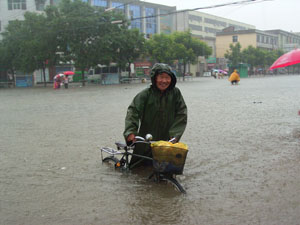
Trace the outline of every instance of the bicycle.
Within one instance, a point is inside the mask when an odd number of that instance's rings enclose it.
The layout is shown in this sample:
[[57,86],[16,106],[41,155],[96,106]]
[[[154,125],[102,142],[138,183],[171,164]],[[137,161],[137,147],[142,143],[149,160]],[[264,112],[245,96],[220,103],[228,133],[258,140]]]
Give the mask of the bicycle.
[[[147,134],[145,138],[139,136],[135,136],[136,140],[132,145],[127,145],[121,142],[115,142],[116,146],[117,146],[117,150],[109,147],[104,147],[100,149],[102,162],[112,163],[116,169],[120,169],[124,171],[128,171],[132,169],[143,160],[148,160],[152,161],[154,170],[147,179],[153,179],[157,182],[165,182],[170,184],[177,190],[182,193],[186,194],[185,190],[176,178],[176,175],[182,174],[186,156],[187,151],[183,154],[176,154],[176,157],[180,159],[183,163],[179,167],[167,162],[160,162],[151,157],[146,156],[132,153],[136,144],[139,143],[149,144],[153,143],[151,134]],[[135,156],[141,159],[131,165],[129,158],[131,156]],[[103,158],[103,152],[108,153],[110,156]],[[172,139],[168,141],[171,142],[176,139]],[[154,148],[151,148],[153,154]],[[119,154],[121,158],[116,157]]]

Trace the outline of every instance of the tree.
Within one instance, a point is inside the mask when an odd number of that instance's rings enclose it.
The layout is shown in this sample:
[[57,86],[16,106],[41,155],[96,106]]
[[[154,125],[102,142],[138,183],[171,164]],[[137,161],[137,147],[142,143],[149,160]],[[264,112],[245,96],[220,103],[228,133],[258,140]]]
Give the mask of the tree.
[[70,0],[63,0],[59,6],[59,9],[61,21],[61,25],[58,36],[61,41],[60,46],[60,51],[64,53],[63,58],[65,62],[73,62],[76,68],[80,69],[82,74],[82,79],[83,85],[85,85],[84,78],[84,71],[97,63],[95,61],[95,56],[97,53],[97,47],[95,44],[95,39],[97,32],[98,23],[97,19],[97,15],[92,7],[86,3],[76,0],[73,2]]
[[174,59],[175,61],[174,54],[174,44],[172,39],[170,35],[162,34],[155,34],[146,42],[146,46],[147,52],[150,57],[150,59],[156,62],[162,63],[173,64]]
[[130,64],[132,63],[142,55],[145,51],[145,41],[144,34],[140,33],[138,29],[129,29],[128,30],[126,26],[124,28],[120,29],[120,31],[116,36],[115,44],[113,44],[112,49],[115,54],[114,57],[114,61],[118,64],[119,68],[124,69],[128,66],[129,75],[130,77]]
[[192,37],[192,35],[190,31],[186,31],[188,32],[176,32],[172,34],[172,38],[174,43],[173,51],[174,49],[174,57],[177,59],[182,61],[184,70],[184,75],[186,72],[186,65],[188,64],[192,64],[196,62],[198,58],[198,56],[207,56],[211,54],[212,50],[207,44],[202,41]]
[[239,42],[238,42],[234,45],[235,44],[230,44],[229,48],[231,49],[227,50],[224,56],[225,56],[225,58],[229,59],[230,63],[231,63],[231,67],[236,67],[242,62],[243,56],[241,52],[241,46]]
[[63,30],[60,31],[60,37],[62,41],[61,49],[64,53],[65,61],[70,61],[74,62],[75,67],[80,69],[82,74],[82,81],[84,86],[84,71],[99,64],[108,65],[114,58],[114,52],[110,50],[115,44],[116,36],[117,38],[116,30],[120,30],[118,24],[112,24],[113,21],[118,20],[126,21],[125,20],[124,16],[115,12],[106,12],[100,8],[96,9],[88,4],[83,2],[80,0],[63,0],[60,6],[60,11],[63,22]]
[[57,58],[58,56],[56,55],[58,43],[57,40],[57,34],[53,26],[52,21],[48,19],[46,15],[42,14],[30,13],[25,13],[24,28],[30,32],[25,33],[26,35],[26,40],[23,44],[25,49],[22,51],[25,57],[23,62],[21,68],[24,71],[32,72],[38,69],[41,69],[43,74],[44,86],[46,86],[46,81],[45,72],[46,68],[56,64]]
[[[4,38],[0,43],[0,67],[1,71],[10,72],[8,73],[12,74],[14,80],[14,76],[16,69],[16,59],[18,55],[19,51],[18,44],[18,39],[8,39]],[[6,34],[8,33],[3,33],[4,36],[8,35]],[[14,40],[17,40],[17,41],[14,42]],[[16,29],[18,28],[16,27],[15,27]]]
[[47,66],[55,65],[56,61],[56,57],[55,53],[57,50],[56,34],[51,27],[48,19],[47,19],[45,14],[39,14],[28,12],[24,13],[24,21],[19,21],[17,20],[10,23],[6,29],[3,35],[4,38],[3,41],[5,44],[8,55],[13,56],[11,63],[10,69],[13,71],[17,70],[31,73],[38,69],[42,69],[43,73],[44,82],[44,86],[46,86],[45,70]]
[[247,46],[249,47],[243,50],[242,51],[242,56],[243,62],[248,63],[250,66],[250,70],[253,74],[254,67],[259,67],[263,68],[266,66],[270,66],[279,56],[283,54],[283,51],[281,50],[271,50],[273,51],[266,50],[259,48],[255,48],[252,46]]
[[212,50],[207,44],[200,40],[191,36],[193,35],[188,31],[186,32],[176,32],[170,35],[161,34],[159,35],[154,35],[147,43],[147,51],[151,58],[152,59],[158,62],[162,62],[170,64],[173,64],[174,61],[177,60],[183,63],[184,67],[184,74],[185,70],[187,64],[191,63],[192,64],[196,62],[199,56],[207,56],[211,54]]

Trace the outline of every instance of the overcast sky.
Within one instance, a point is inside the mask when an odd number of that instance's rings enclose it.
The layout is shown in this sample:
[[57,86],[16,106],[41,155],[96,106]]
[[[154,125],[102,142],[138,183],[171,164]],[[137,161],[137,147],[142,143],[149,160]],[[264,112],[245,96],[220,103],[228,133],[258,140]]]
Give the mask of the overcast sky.
[[[203,12],[238,21],[256,26],[256,29],[263,30],[278,29],[295,32],[300,32],[300,0],[256,0],[252,2],[245,4],[233,5],[211,9],[201,10],[203,9],[197,11]],[[177,10],[190,9],[225,4],[223,3],[242,2],[246,0],[140,0],[142,1],[177,7]]]

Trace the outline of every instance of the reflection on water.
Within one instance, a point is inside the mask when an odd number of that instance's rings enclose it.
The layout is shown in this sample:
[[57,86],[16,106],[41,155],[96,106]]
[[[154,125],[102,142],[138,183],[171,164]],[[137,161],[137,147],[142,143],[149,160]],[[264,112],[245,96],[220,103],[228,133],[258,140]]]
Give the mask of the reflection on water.
[[20,89],[0,89],[1,130],[0,185],[1,208],[0,213],[0,224],[183,224],[297,224],[300,220],[300,180],[299,117],[298,112],[300,108],[299,76],[280,76],[243,79],[239,86],[231,86],[228,81],[203,78],[178,83],[188,106],[188,126],[182,140],[190,146],[183,175],[177,177],[187,191],[187,195],[179,194],[168,186],[147,180],[150,171],[143,171],[131,173],[122,173],[100,163],[99,147],[104,146],[114,147],[114,142],[122,139],[126,109],[135,94],[148,84],[82,87],[73,86],[68,89],[54,90],[50,88]]

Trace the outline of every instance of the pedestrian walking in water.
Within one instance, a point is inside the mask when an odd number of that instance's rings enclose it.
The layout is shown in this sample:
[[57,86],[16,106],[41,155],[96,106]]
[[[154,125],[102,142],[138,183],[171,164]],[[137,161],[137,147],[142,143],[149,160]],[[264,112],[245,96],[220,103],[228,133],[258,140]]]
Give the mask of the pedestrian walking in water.
[[64,83],[65,89],[68,89],[68,85],[69,81],[68,75],[65,75],[64,79]]

